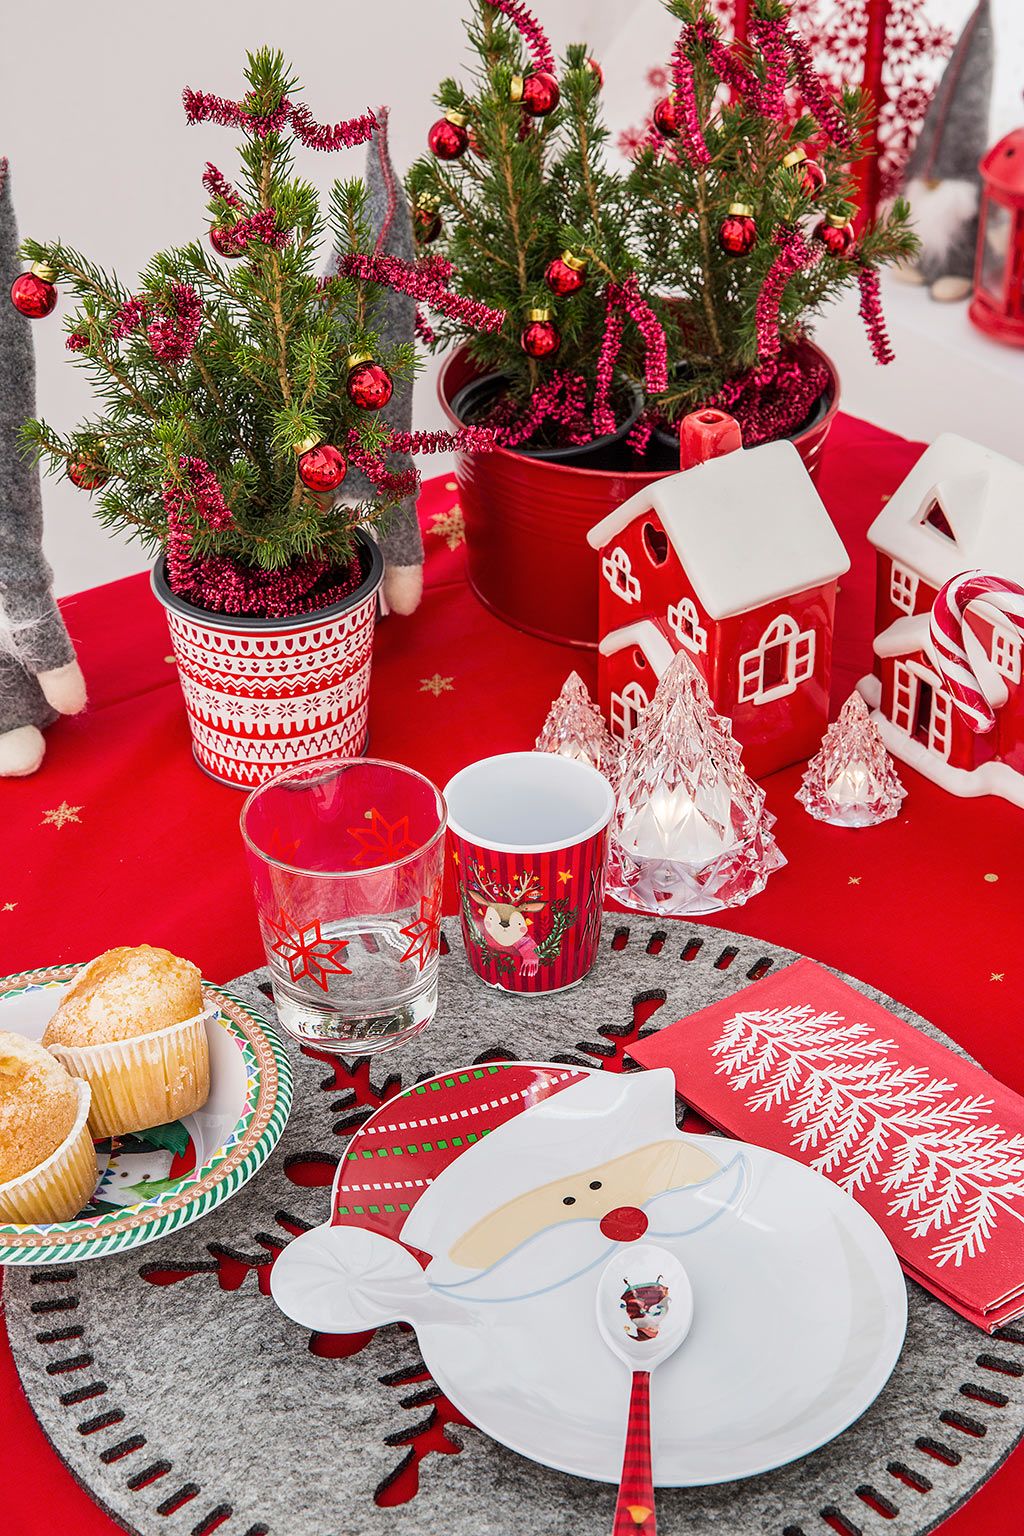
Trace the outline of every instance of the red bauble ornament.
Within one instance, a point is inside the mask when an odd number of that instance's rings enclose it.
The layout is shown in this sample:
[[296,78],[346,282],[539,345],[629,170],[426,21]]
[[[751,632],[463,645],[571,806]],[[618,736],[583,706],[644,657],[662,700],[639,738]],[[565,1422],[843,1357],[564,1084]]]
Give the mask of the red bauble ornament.
[[677,124],[674,106],[671,97],[665,97],[656,104],[653,111],[653,123],[658,132],[665,138],[675,138],[679,136],[679,129]]
[[57,275],[56,270],[47,263],[35,263],[28,272],[22,273],[14,280],[10,292],[11,300],[14,306],[22,315],[33,319],[47,317],[53,310],[57,301],[57,291],[54,280]]
[[583,288],[586,281],[586,262],[566,249],[559,257],[553,259],[545,268],[545,281],[552,293],[559,297],[567,297]]
[[721,249],[728,255],[738,256],[750,254],[757,242],[757,229],[752,206],[742,203],[732,203],[719,227],[718,238]]
[[455,160],[465,153],[469,143],[469,137],[466,126],[467,120],[463,114],[451,110],[444,117],[433,124],[428,135],[428,146],[437,158],[446,161]]
[[374,360],[370,354],[357,354],[349,359],[349,371],[346,386],[348,396],[357,407],[363,410],[372,411],[380,409],[387,404],[393,394],[393,381],[386,369]]
[[347,460],[335,446],[310,439],[299,447],[297,469],[300,480],[309,490],[320,493],[331,492],[341,485],[347,471]]
[[552,320],[552,311],[548,309],[532,309],[527,312],[527,323],[520,335],[520,344],[524,352],[531,358],[540,359],[552,356],[558,351],[561,343],[561,335]]
[[415,206],[412,212],[412,220],[415,239],[422,244],[428,244],[437,239],[443,228],[441,216],[436,201],[423,201]]
[[522,106],[526,112],[535,117],[546,117],[558,106],[560,98],[560,88],[556,79],[551,73],[541,71],[527,76],[522,80],[521,95]]
[[838,257],[846,257],[854,246],[856,237],[852,224],[843,216],[829,215],[815,226],[814,237],[821,240],[832,255]]
[[209,241],[218,255],[228,259],[236,259],[242,257],[245,252],[235,242],[231,226],[213,226],[209,231]]
[[827,184],[827,176],[820,164],[807,156],[806,151],[799,146],[785,155],[782,161],[783,168],[798,168],[803,190],[807,196],[813,197],[822,191]]
[[67,467],[67,476],[77,488],[89,491],[100,488],[107,483],[109,476],[105,470],[89,459],[83,458],[69,463]]

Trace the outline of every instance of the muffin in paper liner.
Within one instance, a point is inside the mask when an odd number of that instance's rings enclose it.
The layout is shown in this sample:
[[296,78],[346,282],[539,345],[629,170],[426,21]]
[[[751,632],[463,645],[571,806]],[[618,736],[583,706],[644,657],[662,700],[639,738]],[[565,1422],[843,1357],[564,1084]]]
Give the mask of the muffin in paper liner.
[[0,1221],[32,1225],[66,1221],[76,1217],[95,1192],[99,1176],[96,1155],[88,1124],[91,1098],[88,1082],[78,1081],[78,1110],[73,1127],[64,1140],[43,1162],[19,1176],[0,1185]]
[[96,1140],[173,1122],[198,1109],[208,1099],[210,1083],[209,1058],[206,1024],[216,1010],[206,1009],[203,1013],[160,1030],[117,1041],[78,1047],[53,1042],[47,1047],[72,1075],[90,1084],[92,1098],[88,1127]]

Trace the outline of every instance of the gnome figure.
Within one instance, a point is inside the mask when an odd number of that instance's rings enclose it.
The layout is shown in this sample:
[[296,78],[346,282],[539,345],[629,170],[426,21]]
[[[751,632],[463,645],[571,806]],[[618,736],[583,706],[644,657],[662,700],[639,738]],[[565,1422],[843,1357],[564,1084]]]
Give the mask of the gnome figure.
[[922,246],[912,266],[897,269],[897,277],[929,286],[933,298],[950,302],[966,298],[971,289],[977,237],[980,194],[979,159],[988,146],[993,73],[993,40],[989,0],[979,0],[946,64],[904,172],[903,194],[910,203],[913,224]]
[[397,1320],[412,1322],[430,1374],[467,1418],[525,1454],[568,1471],[578,1467],[581,1424],[604,1446],[609,1477],[620,1466],[629,1377],[597,1333],[596,1302],[602,1275],[613,1265],[617,1295],[643,1284],[635,1320],[649,1330],[659,1325],[665,1302],[630,1258],[641,1238],[665,1248],[681,1262],[693,1289],[695,1321],[684,1350],[653,1377],[654,1418],[681,1440],[728,1446],[767,1390],[766,1413],[794,1422],[811,1413],[843,1345],[834,1318],[849,1290],[842,1235],[800,1219],[812,1174],[796,1163],[720,1137],[683,1135],[675,1125],[675,1077],[666,1069],[627,1073],[522,1063],[490,1063],[418,1083],[378,1108],[353,1137],[338,1167],[329,1222],[295,1238],[274,1262],[271,1293],[287,1316],[321,1333],[355,1333]]
[[[379,126],[368,145],[365,183],[368,194],[368,212],[371,228],[377,232],[376,252],[412,262],[416,255],[409,207],[388,152],[386,109],[378,109]],[[416,510],[416,496],[411,496],[389,513],[378,536],[386,564],[383,592],[384,610],[407,615],[417,608],[422,592],[423,545]],[[414,344],[416,300],[387,288],[381,290],[381,302],[376,314],[376,327],[382,341],[390,346],[402,343]],[[408,379],[396,384],[390,401],[380,414],[395,431],[411,431],[413,383]],[[351,467],[345,482],[346,499],[357,501],[376,493],[361,472]],[[391,454],[388,466],[397,473],[412,466],[412,457],[406,453]]]
[[35,414],[35,372],[31,322],[15,310],[8,297],[10,286],[21,270],[7,159],[0,157],[0,776],[25,776],[39,768],[46,748],[41,729],[62,714],[77,714],[86,704],[85,684],[68,634],[51,592],[52,573],[42,553],[43,513],[38,469],[25,458],[17,437],[22,424]]

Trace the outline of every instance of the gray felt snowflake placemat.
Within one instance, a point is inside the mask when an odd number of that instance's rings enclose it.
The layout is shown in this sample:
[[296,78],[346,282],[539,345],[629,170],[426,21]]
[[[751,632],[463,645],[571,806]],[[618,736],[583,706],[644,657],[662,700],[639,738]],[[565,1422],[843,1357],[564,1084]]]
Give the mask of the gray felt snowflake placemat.
[[[54,1447],[79,1481],[123,1526],[144,1536],[384,1536],[512,1536],[526,1530],[556,1536],[610,1529],[615,1490],[539,1468],[461,1423],[423,1368],[413,1333],[395,1325],[359,1341],[310,1336],[281,1316],[266,1292],[273,1257],[295,1232],[326,1219],[329,1183],[347,1137],[375,1106],[402,1086],[445,1067],[498,1057],[619,1064],[638,1031],[676,1020],[796,958],[793,953],[715,928],[607,917],[597,966],[580,988],[549,999],[515,999],[483,988],[468,970],[455,924],[448,922],[438,1020],[400,1051],[361,1064],[311,1058],[289,1043],[295,1074],[295,1106],[283,1140],[260,1174],[206,1220],[139,1251],[73,1267],[8,1270],[4,1283],[7,1323],[24,1390]],[[786,1468],[736,1484],[658,1492],[661,1536],[817,1536],[924,1533],[962,1503],[1014,1448],[1024,1430],[1024,1328],[1009,1327],[990,1339],[911,1283],[907,1342],[894,1374],[873,1406],[839,1439]],[[238,997],[273,1017],[261,970],[231,985]],[[938,1032],[900,1005],[856,981],[859,989],[939,1039]]]

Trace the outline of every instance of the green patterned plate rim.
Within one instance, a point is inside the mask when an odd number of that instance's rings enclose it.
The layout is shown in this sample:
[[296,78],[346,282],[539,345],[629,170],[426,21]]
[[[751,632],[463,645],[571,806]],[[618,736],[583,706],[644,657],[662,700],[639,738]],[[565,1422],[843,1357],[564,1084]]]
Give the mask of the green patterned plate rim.
[[[238,1191],[261,1167],[281,1137],[290,1111],[293,1088],[291,1066],[282,1043],[256,1012],[225,989],[203,981],[204,999],[217,1009],[214,1022],[225,1030],[241,1053],[246,1076],[245,1104],[228,1138],[201,1164],[178,1181],[175,1189],[112,1211],[59,1223],[31,1225],[0,1224],[0,1264],[38,1264],[78,1262],[142,1246],[202,1218]],[[0,1001],[24,993],[66,985],[84,966],[72,964],[23,972],[0,979]]]

